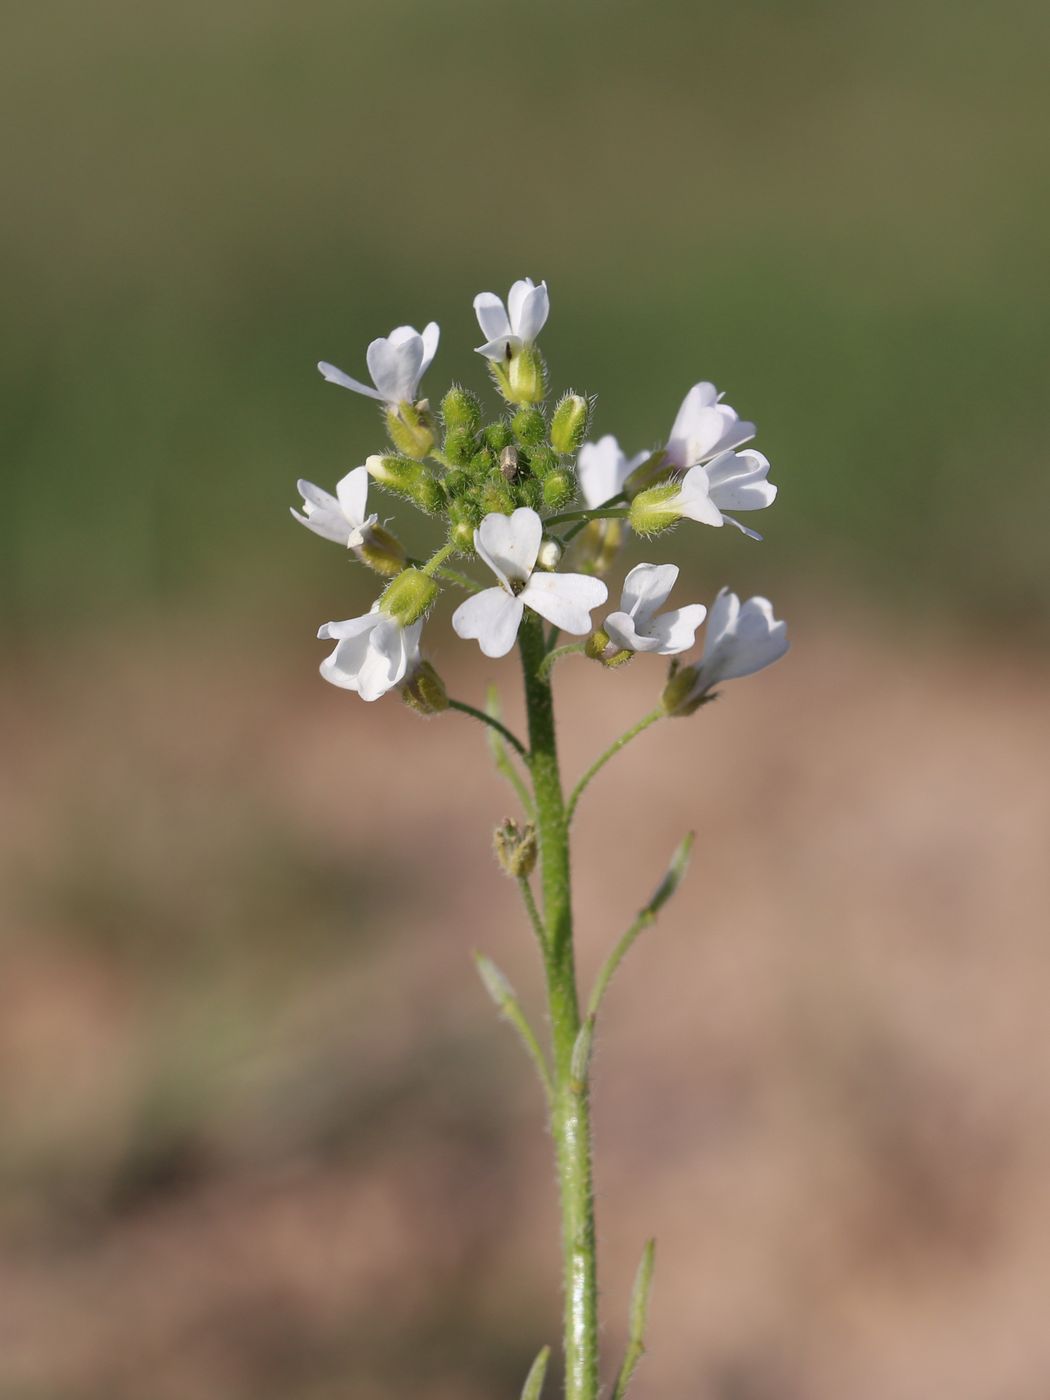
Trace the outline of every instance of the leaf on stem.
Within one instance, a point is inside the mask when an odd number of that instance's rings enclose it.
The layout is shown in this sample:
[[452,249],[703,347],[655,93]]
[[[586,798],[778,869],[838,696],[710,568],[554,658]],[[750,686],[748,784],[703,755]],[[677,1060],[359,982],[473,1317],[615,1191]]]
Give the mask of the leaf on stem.
[[528,1374],[522,1391],[521,1400],[540,1400],[543,1385],[550,1356],[550,1346],[544,1346],[535,1359]]
[[695,833],[690,832],[682,840],[673,855],[666,874],[646,906],[648,912],[655,916],[675,893],[687,872],[692,848],[695,840]]
[[645,1245],[633,1286],[629,1312],[629,1329],[628,1342],[623,1362],[613,1391],[612,1400],[624,1400],[635,1370],[645,1350],[644,1340],[655,1259],[655,1239],[650,1238]]

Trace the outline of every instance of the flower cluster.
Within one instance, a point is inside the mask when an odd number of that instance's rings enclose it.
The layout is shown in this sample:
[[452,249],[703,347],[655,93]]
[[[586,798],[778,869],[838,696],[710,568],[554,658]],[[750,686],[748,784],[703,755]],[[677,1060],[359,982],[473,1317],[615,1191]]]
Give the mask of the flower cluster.
[[[415,709],[431,714],[449,703],[439,676],[420,651],[424,623],[443,586],[466,592],[450,619],[456,636],[476,642],[487,657],[502,657],[512,649],[527,611],[549,622],[548,656],[576,650],[612,668],[645,651],[675,658],[661,701],[667,715],[691,714],[724,680],[752,673],[778,659],[787,649],[786,629],[765,598],[741,599],[723,588],[709,610],[699,602],[663,611],[679,575],[676,564],[638,563],[625,577],[618,607],[600,617],[609,596],[605,578],[631,534],[648,539],[685,520],[718,527],[728,522],[755,540],[762,538],[735,515],[767,508],[776,499],[767,458],[746,445],[756,433],[707,381],[688,391],[665,440],[656,450],[627,455],[612,435],[586,441],[593,404],[572,391],[547,408],[548,370],[536,341],[550,314],[547,286],[527,278],[514,283],[505,302],[491,292],[479,293],[473,304],[484,341],[478,348],[504,404],[498,416],[486,422],[477,395],[457,384],[446,393],[436,413],[419,387],[438,350],[440,328],[401,326],[369,344],[365,357],[371,385],[323,361],[318,366],[325,380],[380,402],[389,446],[343,476],[332,494],[305,480],[297,483],[304,505],[292,515],[309,530],[344,547],[388,582],[367,614],[322,625],[318,636],[336,643],[320,667],[324,678],[371,701],[396,688]],[[427,560],[414,560],[368,506],[369,481],[442,522],[444,539]],[[483,583],[457,570],[457,557],[482,564],[496,580]],[[707,618],[701,656],[690,665],[679,662]],[[561,632],[582,640],[557,647]]]

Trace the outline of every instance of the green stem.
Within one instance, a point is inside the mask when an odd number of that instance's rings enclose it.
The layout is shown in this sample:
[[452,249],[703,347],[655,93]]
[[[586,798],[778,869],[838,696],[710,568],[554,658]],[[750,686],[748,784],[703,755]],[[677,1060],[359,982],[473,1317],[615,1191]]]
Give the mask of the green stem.
[[567,821],[570,825],[579,801],[584,791],[591,781],[604,766],[632,740],[656,722],[666,716],[666,710],[661,705],[650,712],[622,735],[589,767],[574,788],[567,807]]
[[604,506],[594,509],[581,509],[564,512],[545,518],[543,527],[548,528],[564,523],[580,521],[585,524],[595,520],[625,518],[631,513],[629,507]]
[[422,572],[432,578],[450,555],[455,552],[456,546],[452,543],[446,543],[433,554],[422,567]]
[[526,909],[542,955],[546,954],[546,932],[543,921],[538,909],[529,879],[525,877],[519,877],[518,883]]
[[543,680],[548,679],[555,663],[560,659],[569,655],[584,652],[586,643],[582,642],[577,642],[555,647],[547,652],[540,666],[540,675]]
[[530,762],[537,812],[546,941],[544,959],[552,1036],[554,1097],[551,1117],[561,1198],[564,1280],[565,1400],[598,1400],[598,1344],[596,1250],[593,1202],[588,1083],[573,1075],[573,1053],[581,1028],[573,941],[568,826],[557,755],[551,685],[539,672],[546,652],[541,620],[527,612],[519,633],[529,730]]
[[528,763],[529,756],[524,746],[512,732],[497,719],[474,706],[450,698],[448,702],[449,708],[469,715],[481,721],[499,733],[518,753]]
[[433,576],[458,586],[469,592],[474,593],[482,591],[483,585],[456,570],[441,566],[436,571]]

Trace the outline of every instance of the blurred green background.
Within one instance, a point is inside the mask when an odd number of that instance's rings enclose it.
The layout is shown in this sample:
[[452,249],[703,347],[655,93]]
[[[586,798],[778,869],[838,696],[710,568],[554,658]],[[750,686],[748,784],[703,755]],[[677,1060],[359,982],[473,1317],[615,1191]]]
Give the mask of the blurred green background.
[[[0,575],[5,651],[0,708],[0,1400],[478,1400],[515,1395],[535,1349],[558,1332],[552,1177],[533,1085],[471,978],[470,948],[492,952],[534,1006],[538,979],[510,892],[483,852],[509,797],[483,764],[480,735],[456,715],[423,725],[392,701],[370,708],[318,681],[315,625],[367,601],[370,580],[288,519],[299,475],[329,486],[382,441],[372,404],[322,383],[318,358],[361,376],[367,342],[402,322],[440,321],[443,343],[424,388],[486,384],[470,299],[525,275],[549,281],[553,312],[542,339],[556,385],[599,394],[595,433],[615,432],[629,451],[659,442],[691,383],[709,377],[758,431],[781,492],[759,547],[730,531],[678,531],[668,549],[702,587],[768,592],[792,625],[792,656],[690,726],[666,725],[627,756],[579,822],[580,959],[590,972],[687,827],[699,830],[695,874],[616,994],[597,1069],[601,1237],[610,1365],[641,1240],[662,1238],[651,1349],[636,1396],[714,1400],[1044,1400],[1050,1368],[1050,1104],[1045,1012],[1050,804],[1047,789],[1048,486],[1050,9],[1042,3],[606,0],[512,3],[50,0],[6,7],[0,51],[3,495]],[[611,677],[566,662],[564,748],[570,770],[650,706],[660,673],[640,662]],[[433,656],[457,694],[476,701],[495,670],[435,626]]]
[[[329,482],[379,440],[366,405],[323,386],[312,365],[325,357],[359,374],[367,341],[396,324],[438,318],[445,338],[428,389],[458,378],[483,385],[470,297],[526,273],[549,280],[554,310],[544,341],[556,381],[600,394],[598,429],[642,445],[658,440],[691,382],[711,377],[758,427],[784,493],[767,549],[745,559],[756,587],[804,575],[920,607],[932,598],[990,623],[1046,621],[1050,567],[1046,548],[1048,315],[1047,8],[1041,4],[917,3],[490,3],[189,3],[177,7],[55,0],[9,10],[3,52],[5,332],[0,363],[9,481],[0,554],[16,620],[112,612],[165,600],[305,591],[338,565],[290,542],[284,510],[297,474]],[[727,543],[705,540],[722,576],[730,566]]]

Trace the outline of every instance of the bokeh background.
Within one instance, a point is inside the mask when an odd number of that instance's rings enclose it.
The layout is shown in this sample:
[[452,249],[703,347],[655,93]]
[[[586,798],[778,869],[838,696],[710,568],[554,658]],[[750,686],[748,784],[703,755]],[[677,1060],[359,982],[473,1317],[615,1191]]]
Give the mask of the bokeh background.
[[[1050,1391],[1050,1047],[1048,1043],[1048,489],[1050,9],[1034,0],[690,1],[189,0],[178,6],[55,0],[7,7],[0,50],[3,493],[0,556],[5,661],[0,686],[0,1395],[6,1400],[466,1400],[516,1395],[532,1354],[559,1329],[554,1187],[536,1089],[472,976],[469,949],[489,951],[535,1007],[540,986],[520,912],[485,848],[510,799],[486,768],[480,732],[460,715],[423,723],[392,700],[369,709],[317,680],[316,624],[367,602],[369,581],[287,517],[299,474],[329,485],[379,441],[371,406],[320,381],[318,357],[360,374],[367,340],[405,321],[440,320],[444,341],[426,387],[485,383],[469,301],[526,273],[550,282],[553,313],[543,341],[557,384],[600,394],[597,426],[634,448],[659,442],[690,383],[711,377],[759,431],[782,491],[760,547],[729,531],[681,531],[668,547],[696,598],[727,583],[773,596],[795,639],[789,660],[693,719],[659,727],[602,777],[580,814],[578,864],[581,963],[591,973],[687,828],[699,832],[692,876],[611,994],[595,1087],[608,1370],[623,1339],[628,1285],[645,1235],[661,1239],[650,1343],[637,1400],[1043,1400]],[[661,669],[642,660],[612,676],[569,662],[560,673],[569,771],[651,704]],[[438,624],[435,661],[465,700],[499,678],[516,715],[514,665],[489,666]]]

